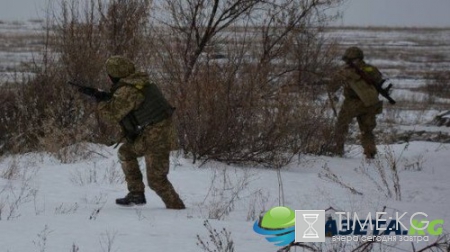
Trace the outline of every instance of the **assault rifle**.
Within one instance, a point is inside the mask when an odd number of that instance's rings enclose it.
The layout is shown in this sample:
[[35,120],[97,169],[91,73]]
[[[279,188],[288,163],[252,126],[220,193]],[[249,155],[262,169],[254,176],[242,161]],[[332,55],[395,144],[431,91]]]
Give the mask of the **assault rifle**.
[[358,75],[360,75],[363,80],[367,83],[374,86],[378,92],[380,94],[389,101],[390,104],[394,104],[397,102],[390,96],[389,92],[393,85],[390,82],[388,86],[384,88],[382,87],[383,85],[386,81],[386,79],[383,79],[381,83],[377,84],[378,83],[374,83],[373,79],[365,72],[359,68],[351,61],[346,61],[347,64],[355,70]]
[[94,88],[86,86],[84,86],[76,82],[72,81],[68,81],[67,83],[78,88],[78,91],[84,94],[95,98],[98,102],[101,101],[105,101],[110,100],[112,96],[111,93],[99,90],[99,89]]

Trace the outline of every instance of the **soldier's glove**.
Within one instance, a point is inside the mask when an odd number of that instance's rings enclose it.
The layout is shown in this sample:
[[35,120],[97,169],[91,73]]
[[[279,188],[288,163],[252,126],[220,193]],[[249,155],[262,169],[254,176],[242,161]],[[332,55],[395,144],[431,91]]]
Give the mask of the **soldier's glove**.
[[95,97],[97,102],[106,101],[110,100],[112,97],[111,93],[110,93],[97,89],[95,93],[94,94]]

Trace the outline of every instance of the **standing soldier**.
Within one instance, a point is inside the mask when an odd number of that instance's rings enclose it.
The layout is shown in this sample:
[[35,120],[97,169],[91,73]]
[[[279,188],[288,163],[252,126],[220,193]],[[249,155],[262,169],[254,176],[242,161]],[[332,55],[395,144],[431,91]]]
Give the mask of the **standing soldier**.
[[144,156],[145,160],[147,178],[149,187],[159,195],[168,209],[185,209],[184,204],[168,179],[169,165],[169,157],[173,141],[172,121],[171,117],[174,109],[167,101],[156,85],[150,81],[147,73],[136,72],[133,62],[123,56],[112,56],[106,62],[106,70],[113,85],[111,89],[111,100],[99,102],[98,109],[101,117],[112,122],[119,123],[121,127],[126,140],[118,150],[118,157],[121,162],[129,193],[123,198],[116,199],[116,204],[125,206],[146,204],[143,179],[139,166],[137,158]]
[[356,117],[361,134],[361,143],[364,150],[364,155],[369,159],[373,159],[377,152],[373,131],[376,126],[376,115],[382,113],[382,103],[378,97],[378,92],[375,85],[379,85],[383,82],[382,75],[377,68],[365,63],[363,52],[359,47],[349,47],[343,55],[342,60],[346,63],[337,75],[337,81],[329,86],[329,92],[334,93],[343,85],[343,94],[345,98],[339,112],[335,127],[334,140],[335,147],[334,152],[342,156],[344,153],[344,143],[349,130],[349,125],[352,121]]

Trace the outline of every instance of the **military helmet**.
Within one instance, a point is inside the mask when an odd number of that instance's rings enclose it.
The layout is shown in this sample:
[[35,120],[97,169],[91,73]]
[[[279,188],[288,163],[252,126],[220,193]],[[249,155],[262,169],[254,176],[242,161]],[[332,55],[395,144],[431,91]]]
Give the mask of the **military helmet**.
[[116,78],[123,78],[135,73],[135,68],[134,63],[130,60],[122,56],[112,56],[106,60],[106,71],[111,77]]
[[342,55],[342,60],[346,61],[348,60],[361,59],[361,61],[364,57],[363,51],[358,47],[351,47],[347,48],[343,56]]

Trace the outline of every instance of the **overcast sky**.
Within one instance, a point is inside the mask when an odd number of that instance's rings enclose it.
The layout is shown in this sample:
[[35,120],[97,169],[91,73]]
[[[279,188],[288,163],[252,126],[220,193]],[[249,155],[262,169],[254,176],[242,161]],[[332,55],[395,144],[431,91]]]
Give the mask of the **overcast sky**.
[[[348,0],[342,7],[344,18],[338,22],[339,25],[374,26],[416,26],[439,27],[445,26],[450,27],[450,0]],[[0,0],[0,20],[25,20],[38,17],[44,17],[43,11],[49,0]],[[53,0],[54,2],[59,0]]]
[[338,23],[345,25],[376,26],[413,26],[450,27],[450,0],[347,0],[342,9],[344,12],[344,18]]

